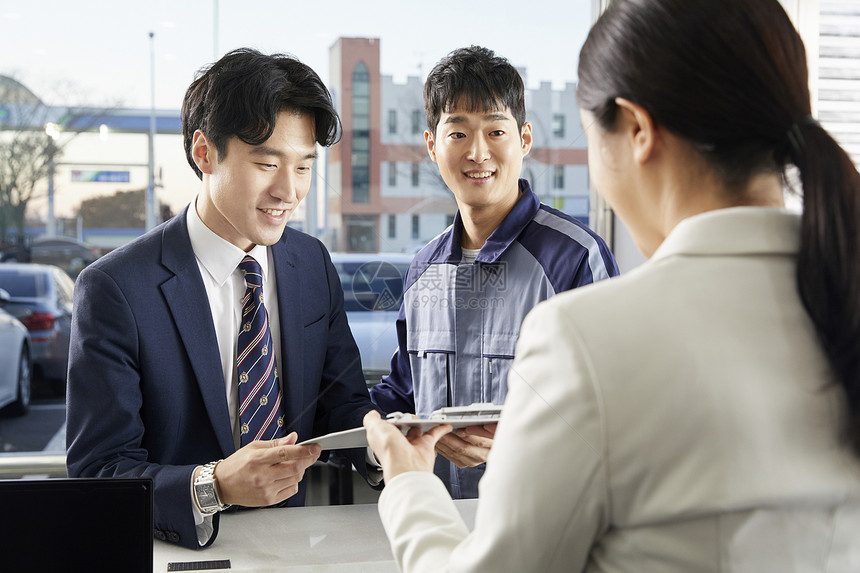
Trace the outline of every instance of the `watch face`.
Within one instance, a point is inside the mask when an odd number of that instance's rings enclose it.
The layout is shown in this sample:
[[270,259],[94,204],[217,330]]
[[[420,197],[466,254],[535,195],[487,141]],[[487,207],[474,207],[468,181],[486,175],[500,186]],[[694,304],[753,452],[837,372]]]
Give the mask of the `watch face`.
[[202,508],[215,507],[219,506],[217,498],[214,483],[206,483],[204,484],[199,484],[195,485],[198,501]]

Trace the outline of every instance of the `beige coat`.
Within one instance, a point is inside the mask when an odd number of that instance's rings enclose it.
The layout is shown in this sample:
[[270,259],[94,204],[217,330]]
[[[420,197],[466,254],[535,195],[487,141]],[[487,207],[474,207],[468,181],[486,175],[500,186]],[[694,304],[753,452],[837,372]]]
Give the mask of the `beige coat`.
[[660,572],[860,572],[860,463],[839,440],[839,417],[845,400],[839,387],[831,384],[831,375],[796,289],[795,272],[800,217],[779,209],[735,208],[699,214],[680,223],[646,264],[623,276],[557,296],[537,307],[524,321],[509,382],[509,395],[480,490],[475,530],[470,535],[433,474],[407,473],[391,481],[380,498],[380,513],[402,571],[549,572],[553,571]]

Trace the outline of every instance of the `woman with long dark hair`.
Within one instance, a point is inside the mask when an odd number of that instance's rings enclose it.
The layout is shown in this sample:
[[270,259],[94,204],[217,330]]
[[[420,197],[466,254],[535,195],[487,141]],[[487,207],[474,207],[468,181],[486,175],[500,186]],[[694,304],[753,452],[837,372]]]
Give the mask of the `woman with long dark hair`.
[[[845,152],[811,116],[804,44],[777,0],[615,0],[590,32],[580,56],[578,94],[593,184],[626,224],[648,262],[624,276],[558,296],[536,308],[524,321],[509,381],[509,392],[482,483],[474,531],[468,531],[438,480],[431,474],[434,441],[450,426],[406,438],[371,412],[365,419],[369,440],[382,464],[387,485],[380,500],[380,515],[403,571],[860,571],[860,198],[860,176]],[[784,192],[793,185],[803,198],[802,215],[785,209]]]

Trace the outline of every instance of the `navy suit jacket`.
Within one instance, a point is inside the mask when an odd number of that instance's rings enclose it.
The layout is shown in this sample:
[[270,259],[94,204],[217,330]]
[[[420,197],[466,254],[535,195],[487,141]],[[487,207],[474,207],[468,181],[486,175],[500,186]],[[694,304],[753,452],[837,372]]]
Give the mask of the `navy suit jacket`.
[[[185,212],[90,265],[77,278],[68,379],[67,464],[69,477],[152,476],[155,486],[155,536],[193,548],[199,546],[192,512],[191,475],[195,466],[226,457],[235,451],[215,330],[204,286],[188,234]],[[271,247],[271,263],[277,278],[286,431],[297,431],[300,440],[361,425],[364,414],[372,408],[362,373],[359,353],[347,323],[340,280],[321,241],[287,227],[279,242]],[[362,475],[367,476],[364,449],[344,451]],[[304,505],[305,481],[286,505]]]

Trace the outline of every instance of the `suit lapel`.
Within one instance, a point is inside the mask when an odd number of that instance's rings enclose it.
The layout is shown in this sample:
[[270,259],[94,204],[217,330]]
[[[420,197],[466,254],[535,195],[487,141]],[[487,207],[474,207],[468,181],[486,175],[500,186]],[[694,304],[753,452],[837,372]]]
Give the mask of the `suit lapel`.
[[284,397],[286,428],[290,432],[302,414],[301,408],[304,403],[303,362],[302,358],[304,345],[302,336],[303,322],[298,302],[304,297],[302,282],[292,256],[283,239],[271,249],[273,266],[277,277],[277,290],[281,339],[281,358],[282,386]]
[[166,300],[195,375],[209,418],[225,457],[235,451],[225,394],[224,381],[216,336],[212,322],[208,299],[188,234],[185,210],[164,227],[162,251],[162,264],[175,275],[163,283],[160,288]]

